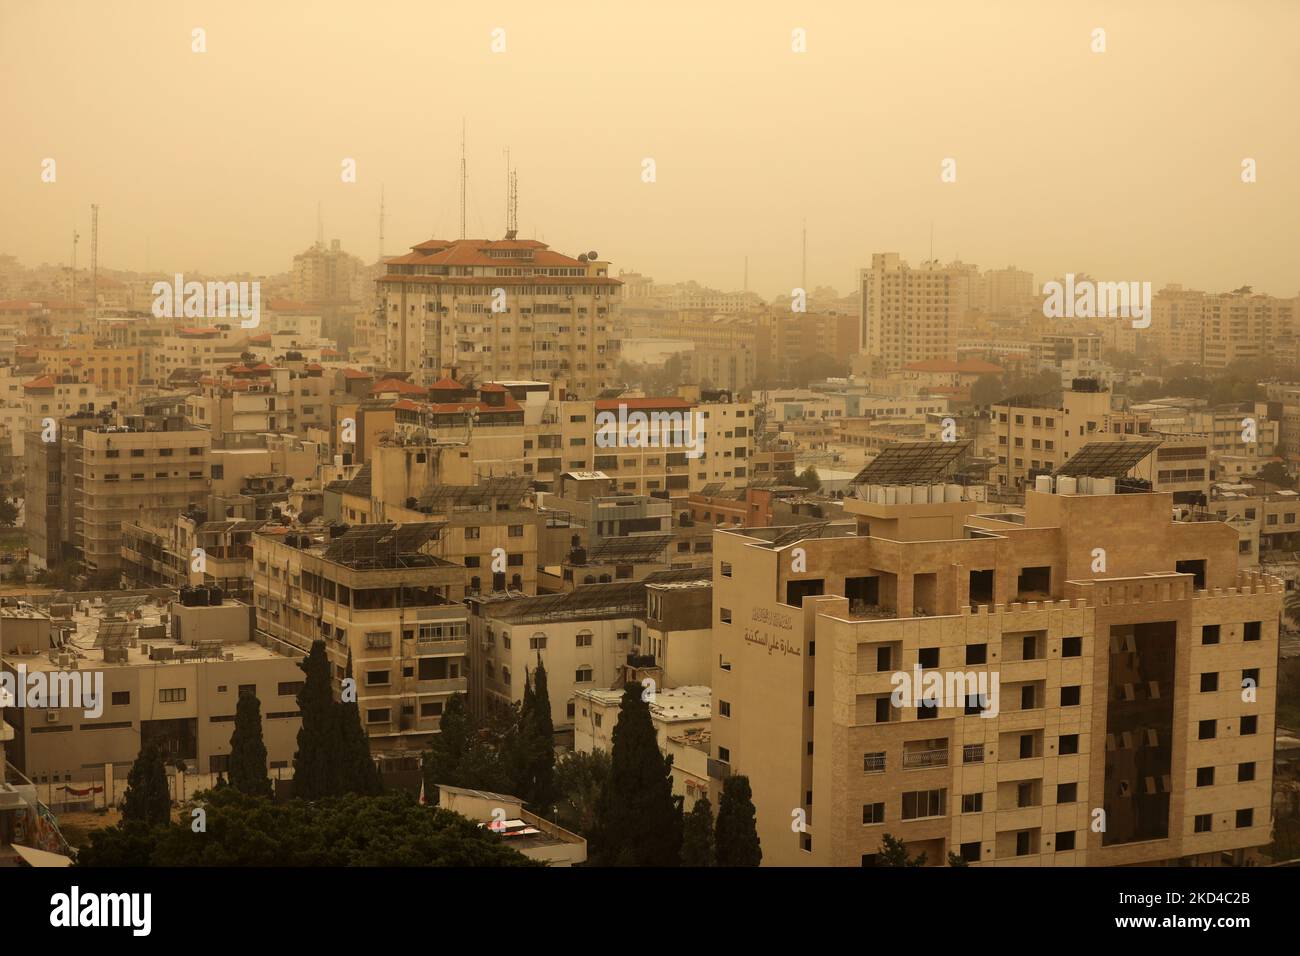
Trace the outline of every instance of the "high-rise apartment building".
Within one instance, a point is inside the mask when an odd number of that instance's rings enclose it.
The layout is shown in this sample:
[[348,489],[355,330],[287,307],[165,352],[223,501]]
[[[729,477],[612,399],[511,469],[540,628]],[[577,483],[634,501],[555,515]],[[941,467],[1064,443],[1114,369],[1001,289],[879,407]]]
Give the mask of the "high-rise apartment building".
[[872,865],[887,832],[934,865],[945,865],[949,854],[987,865],[1240,864],[1269,841],[1278,628],[1283,583],[1272,576],[1238,570],[1238,534],[1224,523],[1171,521],[1171,494],[1115,494],[1105,477],[1044,478],[1020,511],[998,513],[920,468],[922,485],[864,485],[843,502],[852,522],[809,530],[769,528],[726,529],[715,532],[713,718],[709,771],[715,791],[730,772],[749,776],[765,865]]
[[970,306],[971,287],[979,275],[975,267],[956,262],[944,265],[932,259],[913,269],[895,253],[877,253],[872,256],[872,267],[861,270],[862,305],[860,349],[878,360],[881,371],[893,371],[908,363],[937,359],[954,359],[957,332],[961,318]]
[[617,343],[612,327],[621,282],[609,276],[608,263],[586,253],[574,259],[533,240],[432,240],[415,245],[409,254],[386,260],[387,272],[378,281],[377,332],[384,342],[383,359],[391,369],[410,371],[415,382],[427,385],[451,373],[478,382],[530,379],[550,382],[559,397],[593,398],[615,382]]

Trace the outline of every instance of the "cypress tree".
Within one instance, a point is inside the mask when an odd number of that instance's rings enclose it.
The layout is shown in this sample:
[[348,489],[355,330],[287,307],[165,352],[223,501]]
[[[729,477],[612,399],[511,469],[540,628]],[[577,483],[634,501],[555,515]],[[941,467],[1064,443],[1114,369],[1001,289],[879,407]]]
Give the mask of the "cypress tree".
[[548,690],[547,675],[539,653],[537,666],[533,675],[532,709],[529,717],[523,719],[528,750],[528,789],[524,795],[536,813],[543,815],[553,814],[556,801],[554,729]]
[[[362,795],[378,795],[383,790],[379,773],[370,752],[368,736],[361,721],[358,699],[340,701],[335,705],[342,750],[339,760],[339,778],[337,793],[352,793]],[[346,672],[346,678],[353,678],[352,657],[349,650]]]
[[713,822],[710,802],[707,797],[700,797],[689,814],[684,817],[681,862],[685,867],[708,867],[714,865]]
[[605,865],[656,866],[675,866],[679,864],[682,838],[682,815],[672,794],[671,760],[660,753],[647,702],[642,699],[642,687],[629,682],[625,686],[617,723],[613,731],[610,777],[598,803],[596,832],[600,843],[599,856]]
[[254,796],[271,797],[273,790],[267,770],[267,750],[264,743],[259,701],[256,694],[240,694],[231,741],[231,751],[229,759],[230,784],[242,792]]
[[762,857],[760,843],[756,828],[756,814],[752,799],[752,791],[747,776],[734,774],[725,781],[721,797],[715,832],[716,859],[718,866],[737,866],[756,867],[760,865]]
[[333,695],[329,665],[324,642],[318,640],[313,643],[310,653],[299,664],[305,675],[304,685],[297,696],[298,707],[302,717],[302,725],[298,733],[295,757],[294,796],[303,799],[314,799],[337,794],[339,743],[339,723]]
[[125,794],[122,813],[123,821],[144,823],[150,825],[167,825],[170,821],[171,799],[168,787],[162,750],[152,744],[141,748],[128,777],[128,786]]

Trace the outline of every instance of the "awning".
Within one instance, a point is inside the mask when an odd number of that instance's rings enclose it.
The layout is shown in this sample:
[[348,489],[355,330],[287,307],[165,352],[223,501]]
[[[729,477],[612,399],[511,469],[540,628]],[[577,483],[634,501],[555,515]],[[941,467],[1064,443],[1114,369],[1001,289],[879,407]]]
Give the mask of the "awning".
[[12,844],[12,848],[32,867],[70,867],[73,861],[67,856],[17,844]]

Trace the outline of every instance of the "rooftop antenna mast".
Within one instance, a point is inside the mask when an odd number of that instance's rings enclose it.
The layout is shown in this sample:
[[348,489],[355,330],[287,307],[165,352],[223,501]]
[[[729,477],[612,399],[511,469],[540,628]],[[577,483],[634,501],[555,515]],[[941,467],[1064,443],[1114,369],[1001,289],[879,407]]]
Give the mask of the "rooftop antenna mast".
[[77,304],[76,293],[76,274],[77,246],[79,238],[79,233],[74,229],[72,241],[72,259],[71,282],[71,298],[74,308]]
[[802,254],[801,277],[801,288],[807,291],[806,273],[807,255],[806,257],[807,245],[806,219],[804,221],[802,235]]
[[461,156],[460,165],[460,227],[459,238],[464,239],[466,235],[466,202],[467,180],[465,122],[464,116],[462,122]]
[[91,260],[92,282],[92,319],[97,320],[98,316],[97,282],[98,274],[98,216],[99,208],[98,204],[91,204],[92,213]]

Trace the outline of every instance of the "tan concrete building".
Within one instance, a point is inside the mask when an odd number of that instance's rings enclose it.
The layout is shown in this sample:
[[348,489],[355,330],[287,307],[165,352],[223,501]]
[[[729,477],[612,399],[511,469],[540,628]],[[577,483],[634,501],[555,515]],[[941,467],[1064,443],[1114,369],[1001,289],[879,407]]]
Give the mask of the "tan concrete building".
[[387,272],[377,282],[378,306],[384,317],[378,324],[388,368],[413,371],[415,381],[424,385],[457,372],[480,382],[528,378],[553,382],[563,397],[590,399],[614,383],[618,349],[612,326],[621,282],[609,276],[608,263],[584,253],[577,259],[555,252],[539,241],[510,238],[501,240],[429,240],[414,246],[409,254],[386,259]]
[[974,267],[956,262],[944,266],[936,261],[928,261],[913,269],[895,253],[877,253],[872,255],[872,266],[861,270],[862,307],[860,349],[877,359],[881,371],[892,371],[912,362],[955,359],[956,336],[960,321],[971,304],[971,286],[980,278]]
[[466,693],[466,607],[449,597],[462,584],[466,569],[434,556],[429,545],[445,526],[436,522],[401,525],[385,523],[354,528],[339,534],[324,530],[292,531],[284,527],[255,534],[253,549],[256,626],[272,648],[288,654],[305,654],[315,640],[324,640],[337,687],[341,687],[350,653],[361,715],[375,753],[399,755],[422,751],[436,731],[449,696]]
[[[794,529],[719,530],[715,542],[714,716],[708,769],[715,795],[728,772],[743,773],[751,780],[765,864],[871,865],[886,831],[938,866],[952,853],[986,865],[1240,864],[1269,841],[1280,580],[1238,570],[1237,532],[1219,522],[1174,523],[1171,494],[1111,494],[1106,480],[1057,478],[1055,491],[1027,491],[1024,510],[992,513],[953,486],[864,487],[844,504],[852,522],[811,536]],[[922,675],[940,680],[931,707],[903,681]],[[791,831],[792,814],[805,810],[806,831]],[[884,503],[908,488],[912,504]]]
[[[161,624],[158,610],[147,607],[139,622],[101,608],[77,609],[67,624],[76,632],[75,649],[48,649],[37,644],[6,648],[0,666],[11,674],[43,675],[46,681],[67,673],[102,681],[102,713],[87,715],[85,707],[5,708],[5,718],[15,729],[8,756],[51,802],[62,803],[60,785],[93,783],[105,787],[112,805],[124,794],[128,773],[143,744],[157,743],[171,761],[183,761],[188,771],[203,775],[225,772],[238,697],[249,691],[259,696],[270,774],[290,770],[301,720],[296,700],[303,676],[294,659],[272,651],[251,639],[251,608],[229,600],[218,606],[185,607],[175,600],[167,608],[168,624]],[[122,640],[115,647],[92,646],[105,636]]]

